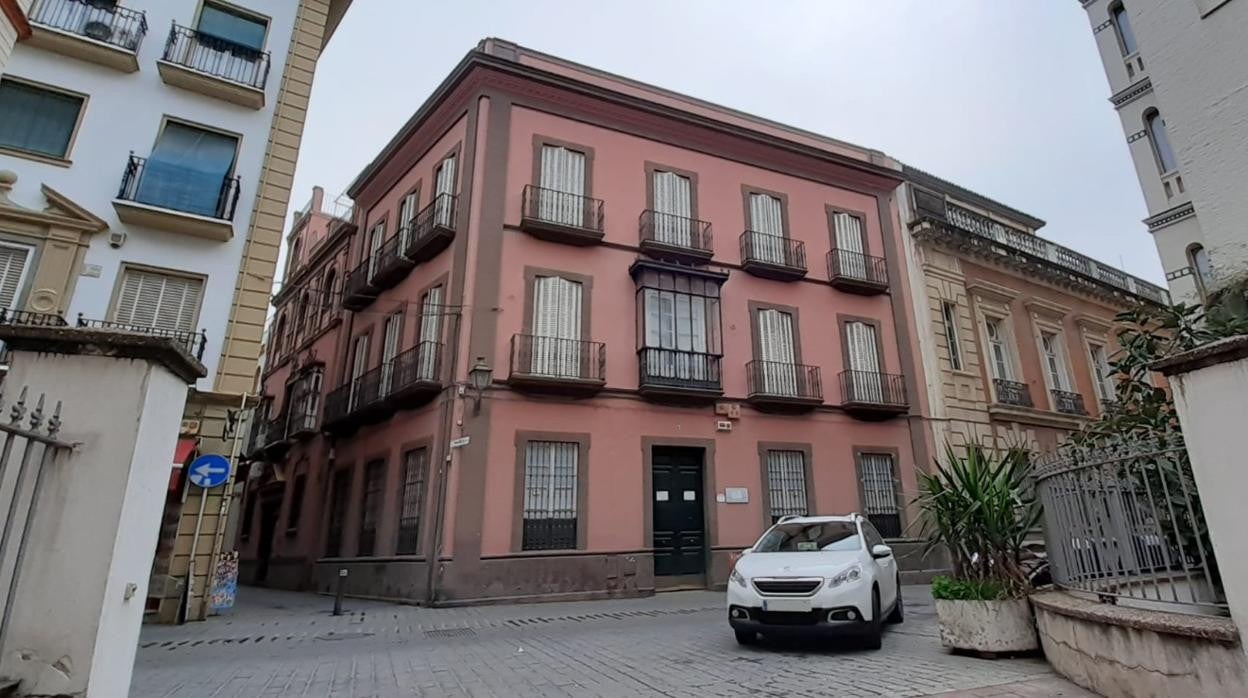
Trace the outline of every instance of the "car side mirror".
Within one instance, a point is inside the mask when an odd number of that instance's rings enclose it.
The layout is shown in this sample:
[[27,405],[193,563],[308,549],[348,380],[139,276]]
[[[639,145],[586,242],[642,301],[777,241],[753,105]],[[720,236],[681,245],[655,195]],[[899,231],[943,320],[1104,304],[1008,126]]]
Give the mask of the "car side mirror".
[[892,550],[888,545],[878,544],[872,547],[871,552],[872,558],[879,559],[890,557],[892,556]]

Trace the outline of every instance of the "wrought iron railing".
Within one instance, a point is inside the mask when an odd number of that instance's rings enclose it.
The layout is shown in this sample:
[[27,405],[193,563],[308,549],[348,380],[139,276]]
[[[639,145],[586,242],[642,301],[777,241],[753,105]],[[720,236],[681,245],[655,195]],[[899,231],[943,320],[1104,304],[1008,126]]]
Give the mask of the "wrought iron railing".
[[433,341],[423,341],[397,355],[389,364],[390,367],[383,377],[381,393],[383,397],[402,391],[417,383],[439,381],[441,366],[441,343]]
[[207,340],[206,329],[198,332],[192,331],[175,330],[109,321],[87,319],[80,313],[75,324],[80,328],[99,329],[168,338],[184,348],[189,353],[198,360],[202,362]]
[[746,364],[748,391],[750,397],[760,396],[809,400],[822,399],[821,375],[820,367],[790,363],[753,360]]
[[405,260],[401,253],[403,242],[401,230],[381,244],[373,254],[370,266],[369,270],[370,276],[370,282],[376,285],[376,277],[387,275],[394,271],[396,267],[406,264],[407,268],[411,268],[411,263]]
[[1082,394],[1055,389],[1050,391],[1052,396],[1055,410],[1062,413],[1076,415],[1087,415]]
[[454,230],[457,225],[458,208],[456,195],[444,193],[435,197],[433,201],[408,221],[400,233],[404,241],[403,254],[408,257],[415,257],[415,250],[423,245],[426,240],[438,230]]
[[68,321],[62,316],[58,314],[4,309],[0,307],[0,324],[48,327],[65,327],[69,325]]
[[521,334],[516,334],[511,339],[510,374],[569,380],[605,381],[605,344],[598,342]]
[[743,263],[756,262],[803,270],[807,269],[804,243],[784,236],[769,234],[748,230],[739,237],[741,259]]
[[717,391],[722,389],[721,357],[713,354],[646,347],[638,350],[639,386],[658,386],[687,389]]
[[897,407],[904,407],[908,405],[903,375],[855,370],[844,370],[839,375],[842,402]]
[[353,269],[347,273],[343,283],[343,300],[362,295],[371,295],[377,291],[371,280],[372,272],[372,266],[369,258],[365,258]]
[[204,174],[197,169],[170,162],[156,161],[135,156],[132,152],[129,157],[117,198],[124,200],[221,220],[233,220],[239,196],[241,180],[238,176],[226,176],[222,178]]
[[1137,602],[1187,613],[1227,612],[1226,600],[1187,451],[1180,440],[1123,439],[1098,449],[1067,449],[1039,460],[1035,471],[1036,493],[1043,507],[1047,555],[1054,584],[1062,588],[1092,593],[1102,600],[1127,606]]
[[166,61],[231,82],[261,90],[265,88],[270,69],[270,57],[269,53],[220,37],[173,23],[162,58]]
[[98,0],[40,0],[33,9],[29,18],[32,23],[60,30],[119,48],[136,54],[148,30],[145,12],[120,6],[115,3]]
[[855,251],[833,248],[827,255],[828,272],[830,281],[835,281],[839,279],[846,279],[884,286],[888,284],[887,262],[884,258],[871,256]]
[[644,243],[651,242],[678,248],[682,248],[707,254],[711,253],[713,248],[712,244],[711,223],[687,217],[650,210],[646,210],[641,213],[639,220],[640,241]]
[[1033,404],[1028,384],[999,378],[994,378],[993,382],[997,404],[1026,407],[1033,407]]
[[603,232],[603,204],[602,200],[571,193],[548,189],[533,185],[525,185],[522,194],[522,217],[529,220],[598,232]]

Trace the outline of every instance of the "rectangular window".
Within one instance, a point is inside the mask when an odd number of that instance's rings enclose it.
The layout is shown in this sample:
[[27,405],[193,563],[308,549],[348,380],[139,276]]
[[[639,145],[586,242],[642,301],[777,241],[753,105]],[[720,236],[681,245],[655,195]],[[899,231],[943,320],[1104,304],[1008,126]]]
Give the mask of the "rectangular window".
[[985,327],[989,348],[990,365],[992,369],[992,378],[1009,381],[1013,380],[1013,369],[1004,328],[1002,326],[1002,320],[995,318],[986,318]]
[[897,538],[901,536],[901,520],[897,497],[897,486],[894,460],[891,454],[871,453],[863,453],[860,458],[859,470],[864,511],[869,521],[887,538]]
[[759,309],[757,313],[758,343],[762,392],[773,395],[798,395],[798,386],[795,353],[793,318],[790,313],[774,309]]
[[134,191],[134,200],[140,203],[215,218],[225,217],[224,202],[229,198],[238,147],[238,137],[170,120],[166,122],[149,157],[143,167]]
[[539,375],[577,377],[581,375],[581,352],[582,286],[580,282],[552,276],[535,278],[533,291],[532,350],[529,372]]
[[845,326],[849,371],[849,379],[846,385],[853,391],[852,401],[879,403],[885,402],[883,378],[881,368],[877,333],[874,325],[858,321],[850,321]]
[[389,395],[392,386],[396,368],[394,362],[399,352],[403,315],[403,311],[398,311],[388,316],[385,321],[384,327],[382,353],[380,363],[380,383],[379,396]]
[[779,450],[768,450],[767,455],[767,471],[771,520],[775,524],[781,517],[790,515],[803,516],[807,514],[806,467],[803,451]]
[[586,158],[585,153],[554,145],[543,145],[540,152],[539,197],[538,215],[543,220],[578,227],[586,227],[585,205],[586,173]]
[[858,279],[868,279],[868,273],[863,220],[857,216],[848,213],[838,212],[833,214],[835,233],[835,254],[839,273]]
[[417,554],[419,550],[419,537],[427,464],[427,451],[423,448],[407,451],[404,456],[403,467],[403,486],[401,494],[398,537],[396,554]]
[[421,313],[419,335],[419,344],[417,362],[418,380],[436,380],[438,375],[443,307],[441,303],[443,287],[438,286],[430,289],[424,294],[421,303]]
[[957,328],[958,315],[956,303],[945,301],[942,305],[942,317],[944,332],[946,337],[951,368],[956,371],[963,370],[963,364],[960,343]]
[[450,155],[440,163],[435,173],[435,181],[434,198],[435,211],[434,218],[436,226],[454,226],[454,209],[452,201],[456,188],[456,177],[457,161],[455,155]]
[[406,251],[413,232],[411,228],[414,222],[413,219],[417,212],[417,205],[418,193],[414,192],[405,196],[400,203],[399,211],[399,215],[397,223],[401,240],[399,246],[400,255]]
[[1055,333],[1047,332],[1041,332],[1041,346],[1047,379],[1051,390],[1065,391],[1069,390],[1069,382],[1066,375],[1060,336]]
[[209,2],[204,2],[197,28],[200,33],[258,51],[263,51],[267,30],[267,22],[255,16],[226,5]]
[[381,460],[368,462],[365,469],[363,495],[361,503],[360,525],[356,555],[360,557],[371,556],[376,553],[376,542],[378,523],[380,515],[381,493],[384,485],[385,473],[385,462]]
[[291,432],[304,431],[314,431],[317,427],[317,419],[319,413],[323,372],[322,368],[315,368],[297,378],[288,392],[291,397],[289,403],[290,407],[288,415]]
[[1102,401],[1116,401],[1116,385],[1112,376],[1112,370],[1109,363],[1105,346],[1097,344],[1093,344],[1088,346],[1090,351],[1090,362],[1093,370],[1094,384],[1098,398]]
[[653,203],[655,215],[654,226],[655,241],[685,247],[691,246],[692,192],[692,183],[690,178],[672,172],[656,171],[652,174]]
[[330,506],[328,514],[328,527],[326,539],[326,557],[339,557],[342,553],[342,545],[348,505],[350,500],[351,478],[351,470],[341,470],[334,474],[332,485]]
[[29,260],[33,252],[33,248],[21,245],[0,242],[0,308],[11,310],[19,309],[22,305],[22,292],[25,286]]
[[386,230],[385,220],[373,225],[368,237],[368,272],[370,280],[376,272],[379,260],[379,254],[385,240]]
[[287,523],[287,532],[290,533],[297,530],[300,523],[306,486],[306,475],[301,474],[296,476],[293,482],[288,508]]
[[772,195],[757,193],[749,193],[750,228],[756,235],[751,236],[752,250],[759,260],[783,265],[786,260],[786,250],[784,244],[783,205],[781,199]]
[[0,83],[0,146],[57,158],[66,158],[85,103],[84,98],[4,78]]
[[719,283],[701,277],[651,269],[642,269],[637,277],[637,333],[640,358],[643,364],[644,374],[648,379],[706,382],[708,387],[718,387],[720,383],[720,359],[722,355]]
[[349,408],[354,409],[361,397],[361,376],[367,371],[369,343],[369,335],[360,335],[355,340],[350,373],[351,387],[349,393]]
[[577,545],[578,489],[579,445],[574,442],[532,441],[526,444],[525,457],[522,550],[542,550],[575,549]]
[[123,270],[120,290],[111,315],[114,322],[168,332],[194,332],[201,301],[203,279],[128,267]]

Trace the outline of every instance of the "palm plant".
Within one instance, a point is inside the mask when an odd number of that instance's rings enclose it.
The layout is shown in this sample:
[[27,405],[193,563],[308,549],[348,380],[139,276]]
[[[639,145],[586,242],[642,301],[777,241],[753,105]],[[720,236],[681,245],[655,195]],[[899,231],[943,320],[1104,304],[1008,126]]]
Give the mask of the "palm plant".
[[919,473],[919,495],[916,500],[923,513],[923,530],[929,552],[942,544],[949,551],[954,579],[1007,598],[1021,597],[1031,589],[1027,572],[1021,563],[1025,538],[1040,520],[1041,509],[1031,492],[1027,480],[1031,466],[1030,453],[1022,448],[988,449],[978,442],[965,446],[964,456],[947,443],[943,460],[937,460],[934,473]]

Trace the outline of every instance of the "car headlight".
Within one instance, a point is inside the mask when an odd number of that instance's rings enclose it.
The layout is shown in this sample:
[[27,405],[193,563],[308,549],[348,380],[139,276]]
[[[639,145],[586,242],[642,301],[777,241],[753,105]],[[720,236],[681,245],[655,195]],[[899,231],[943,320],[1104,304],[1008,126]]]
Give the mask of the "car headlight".
[[843,570],[828,580],[827,584],[829,588],[835,588],[849,582],[853,582],[859,580],[862,575],[862,568],[858,565],[854,565]]
[[744,588],[747,586],[745,578],[740,574],[738,570],[734,567],[730,574],[730,583],[735,583],[740,586]]

